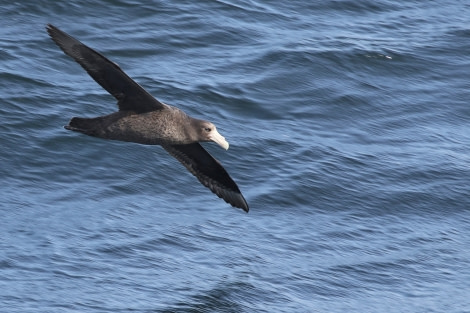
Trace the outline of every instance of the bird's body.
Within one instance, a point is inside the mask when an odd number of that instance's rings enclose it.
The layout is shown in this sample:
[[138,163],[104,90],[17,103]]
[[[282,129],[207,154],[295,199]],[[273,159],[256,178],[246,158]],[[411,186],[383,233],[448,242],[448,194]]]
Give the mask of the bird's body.
[[[131,111],[120,111],[104,116],[93,118],[73,118],[66,127],[66,129],[77,131],[93,136],[105,139],[133,142],[150,145],[175,144],[186,144],[193,143],[198,141],[196,134],[187,127],[193,125],[193,120],[198,121],[190,117],[180,110],[174,107],[168,105],[163,109],[158,111],[154,111],[138,114]],[[185,121],[183,124],[177,121]]]
[[221,164],[215,159],[201,146],[198,142],[211,141],[215,142],[225,149],[229,147],[228,142],[218,132],[215,126],[210,122],[190,117],[178,108],[162,103],[152,96],[126,74],[115,64],[102,55],[52,25],[48,24],[47,31],[56,44],[67,54],[83,67],[93,79],[118,100],[119,111],[103,116],[92,118],[73,117],[65,128],[99,138],[132,142],[150,145],[160,145],[186,167],[203,185],[207,187],[218,196],[235,207],[241,208],[248,213],[249,208],[237,185],[231,178]]

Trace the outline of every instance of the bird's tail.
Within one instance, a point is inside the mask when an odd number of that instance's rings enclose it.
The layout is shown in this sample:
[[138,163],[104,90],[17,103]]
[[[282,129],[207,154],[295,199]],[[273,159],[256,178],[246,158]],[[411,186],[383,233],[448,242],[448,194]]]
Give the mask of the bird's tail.
[[68,125],[64,126],[65,129],[79,132],[92,136],[96,136],[98,135],[97,130],[97,125],[101,124],[100,118],[87,118],[73,117],[70,121]]

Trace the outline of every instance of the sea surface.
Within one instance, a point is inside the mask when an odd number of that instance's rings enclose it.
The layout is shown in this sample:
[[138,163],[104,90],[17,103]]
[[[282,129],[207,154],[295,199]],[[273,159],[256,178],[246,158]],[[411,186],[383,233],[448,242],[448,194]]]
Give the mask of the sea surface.
[[[470,2],[450,0],[422,1],[353,0],[321,1],[202,0],[148,1],[123,0],[93,1],[0,1],[0,313],[210,312],[357,312],[470,313]],[[248,214],[225,203],[197,181],[183,166],[160,147],[93,138],[63,129],[72,116],[93,117],[117,111],[116,101],[53,43],[44,29],[50,22],[108,57],[159,100],[178,107],[194,117],[211,120],[231,145],[227,152],[212,142],[203,145],[221,162],[239,186],[251,207]]]

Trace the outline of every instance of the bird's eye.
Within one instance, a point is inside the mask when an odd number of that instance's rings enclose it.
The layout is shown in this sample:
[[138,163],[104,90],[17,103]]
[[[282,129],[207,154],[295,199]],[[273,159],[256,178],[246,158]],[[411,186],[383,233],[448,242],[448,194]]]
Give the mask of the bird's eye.
[[208,127],[206,128],[205,129],[206,132],[210,132],[211,130],[212,129]]

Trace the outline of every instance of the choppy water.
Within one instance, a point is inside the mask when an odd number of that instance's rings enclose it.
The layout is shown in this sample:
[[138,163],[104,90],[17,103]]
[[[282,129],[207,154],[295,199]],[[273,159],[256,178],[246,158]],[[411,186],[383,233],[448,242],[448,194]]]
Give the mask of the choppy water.
[[[206,1],[25,1],[0,4],[0,197],[0,312],[470,312],[470,125],[470,5],[463,1]],[[45,23],[53,23],[110,58],[160,100],[179,107],[193,116],[212,120],[232,146],[226,153],[215,145],[205,145],[226,167],[245,195],[252,211],[248,215],[231,207],[211,193],[161,148],[101,140],[62,129],[72,116],[97,116],[116,111],[115,101],[53,43],[45,32]]]

